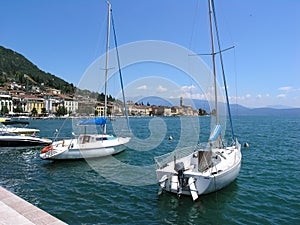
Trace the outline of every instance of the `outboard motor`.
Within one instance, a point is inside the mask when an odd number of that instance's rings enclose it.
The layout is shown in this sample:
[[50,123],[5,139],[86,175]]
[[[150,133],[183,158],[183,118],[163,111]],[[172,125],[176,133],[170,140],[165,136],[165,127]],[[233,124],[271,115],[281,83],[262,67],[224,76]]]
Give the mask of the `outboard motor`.
[[176,162],[174,169],[178,174],[178,188],[177,193],[179,197],[182,193],[182,189],[183,185],[184,175],[183,173],[185,169],[184,167],[184,163],[182,162],[178,162],[177,164]]

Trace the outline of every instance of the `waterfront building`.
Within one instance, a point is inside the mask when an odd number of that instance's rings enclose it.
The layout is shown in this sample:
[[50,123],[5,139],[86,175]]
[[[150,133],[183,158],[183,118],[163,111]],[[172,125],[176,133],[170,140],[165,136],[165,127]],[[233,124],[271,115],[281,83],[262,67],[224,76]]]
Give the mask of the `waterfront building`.
[[162,116],[170,116],[172,115],[171,110],[171,108],[167,106],[159,106],[157,110],[156,114],[153,115]]
[[3,107],[7,107],[8,111],[8,113],[13,113],[13,105],[12,96],[10,95],[4,94],[0,94],[0,109],[1,111]]
[[152,109],[150,106],[140,105],[133,105],[131,108],[130,115],[135,116],[148,116],[152,113],[149,113],[153,110]]
[[42,113],[42,109],[45,108],[44,102],[44,98],[39,97],[32,95],[26,95],[28,96],[23,96],[24,104],[23,103],[24,108],[23,111],[29,113],[31,113],[34,108],[36,109],[38,115]]

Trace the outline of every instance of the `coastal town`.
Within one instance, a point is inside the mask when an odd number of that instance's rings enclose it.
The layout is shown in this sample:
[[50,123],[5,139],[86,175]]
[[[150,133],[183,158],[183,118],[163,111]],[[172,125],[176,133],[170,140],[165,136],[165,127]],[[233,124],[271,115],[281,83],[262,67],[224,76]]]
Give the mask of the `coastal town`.
[[[51,118],[58,117],[67,117],[72,116],[76,117],[85,116],[104,116],[104,100],[88,94],[86,94],[91,92],[75,92],[75,94],[65,94],[60,90],[45,86],[44,84],[37,84],[30,76],[26,75],[27,84],[20,84],[14,81],[7,82],[0,87],[0,108],[2,116],[19,117],[34,117],[38,118],[43,117]],[[126,101],[126,106],[129,116],[197,116],[207,112],[200,112],[204,110],[196,110],[189,106],[185,106],[181,96],[178,106],[151,105],[150,103],[138,103],[131,101]],[[124,103],[115,99],[110,96],[108,99],[107,112],[107,116],[124,116]]]

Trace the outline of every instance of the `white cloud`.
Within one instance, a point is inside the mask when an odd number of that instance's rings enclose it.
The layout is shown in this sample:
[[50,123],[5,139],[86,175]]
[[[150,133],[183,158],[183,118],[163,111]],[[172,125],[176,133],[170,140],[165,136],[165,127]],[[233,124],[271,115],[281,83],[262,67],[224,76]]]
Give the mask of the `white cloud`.
[[259,93],[256,97],[256,98],[261,99],[263,96],[260,94]]
[[251,99],[251,95],[250,94],[246,94],[245,98],[249,99],[250,97]]
[[286,96],[286,94],[281,94],[277,95],[277,98],[285,98]]
[[289,91],[293,90],[293,87],[289,86],[285,86],[278,88],[278,90],[283,91]]
[[156,90],[157,92],[161,93],[162,92],[166,92],[167,90],[168,89],[162,86],[160,84]]
[[197,88],[193,85],[189,85],[191,86],[183,86],[180,88],[184,91],[191,91],[196,89]]
[[147,85],[143,85],[136,88],[139,90],[147,90],[148,89]]
[[193,99],[208,100],[209,98],[209,96],[204,94],[198,93],[194,93],[192,94],[188,93],[184,93],[180,95],[180,97]]

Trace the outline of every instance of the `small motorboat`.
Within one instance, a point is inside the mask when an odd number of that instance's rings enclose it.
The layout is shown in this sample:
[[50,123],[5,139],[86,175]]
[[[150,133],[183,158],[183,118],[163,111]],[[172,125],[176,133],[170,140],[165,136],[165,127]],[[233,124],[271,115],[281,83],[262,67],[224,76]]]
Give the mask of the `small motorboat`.
[[38,137],[33,135],[31,136],[27,136],[23,134],[16,134],[0,132],[0,146],[3,147],[24,147],[45,146],[49,145],[53,142],[50,139]]
[[30,135],[36,134],[41,131],[38,129],[30,128],[26,127],[29,125],[29,122],[25,121],[14,121],[8,120],[10,121],[2,121],[0,124],[0,132],[5,133],[21,134]]

